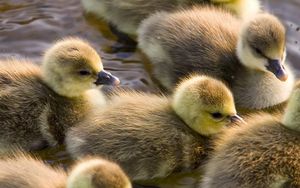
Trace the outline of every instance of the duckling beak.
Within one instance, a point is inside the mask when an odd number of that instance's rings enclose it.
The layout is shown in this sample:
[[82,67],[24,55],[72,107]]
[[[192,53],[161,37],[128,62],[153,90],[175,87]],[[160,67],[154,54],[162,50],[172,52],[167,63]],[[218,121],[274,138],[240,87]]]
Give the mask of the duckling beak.
[[272,59],[269,59],[268,61],[268,65],[266,66],[267,70],[268,70],[274,74],[278,79],[282,81],[286,81],[288,79],[288,75],[284,67],[281,63],[280,60],[274,59],[276,60]]
[[97,85],[111,85],[116,86],[120,84],[120,80],[115,76],[111,74],[111,73],[104,70],[103,70],[98,73],[98,77],[96,81],[97,82],[93,82]]
[[238,122],[243,123],[247,123],[242,119],[244,118],[242,118],[236,114],[231,116],[230,115],[230,119],[231,123],[236,123]]

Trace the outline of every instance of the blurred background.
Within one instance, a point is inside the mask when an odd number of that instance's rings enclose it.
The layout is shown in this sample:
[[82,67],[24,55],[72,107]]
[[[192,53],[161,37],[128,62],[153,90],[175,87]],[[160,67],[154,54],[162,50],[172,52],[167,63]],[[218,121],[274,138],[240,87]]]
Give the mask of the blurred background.
[[[152,92],[158,91],[157,85],[151,81],[150,76],[149,66],[144,57],[134,48],[122,45],[116,41],[116,36],[113,35],[108,26],[104,21],[90,14],[84,12],[79,0],[0,0],[0,58],[11,57],[26,57],[38,63],[41,61],[41,57],[44,51],[55,41],[65,36],[78,36],[86,39],[91,42],[102,57],[105,68],[120,78],[123,87],[127,87],[143,91]],[[287,29],[288,63],[295,67],[296,74],[300,77],[300,11],[300,0],[263,0],[262,3],[265,9],[278,16],[284,23]],[[194,181],[186,178],[177,183],[177,187],[184,187]],[[63,160],[65,155],[57,153],[55,156]],[[176,187],[170,183],[168,187]],[[54,156],[53,160],[56,160]]]

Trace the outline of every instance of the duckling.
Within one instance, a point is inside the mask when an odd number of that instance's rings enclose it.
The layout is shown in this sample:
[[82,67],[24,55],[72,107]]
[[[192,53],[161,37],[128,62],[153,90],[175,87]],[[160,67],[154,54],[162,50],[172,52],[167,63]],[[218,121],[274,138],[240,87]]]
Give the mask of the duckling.
[[260,187],[300,187],[300,172],[299,174],[300,165],[300,84],[298,84],[289,101],[285,112],[282,118],[275,118],[267,114],[254,116],[253,121],[249,120],[247,126],[239,126],[227,129],[223,132],[215,142],[215,151],[211,154],[211,158],[206,165],[204,178],[201,187],[209,188],[226,187],[241,187],[245,188]]
[[130,35],[135,36],[139,25],[143,20],[152,14],[158,11],[172,11],[177,10],[184,7],[190,7],[194,5],[209,4],[223,7],[235,13],[239,17],[244,19],[260,11],[260,4],[259,0],[179,0],[175,1],[171,0],[125,0],[121,1],[101,0],[82,0],[83,8],[88,12],[94,13],[96,15],[106,20],[116,26],[119,31],[126,33]]
[[25,150],[34,150],[41,149],[47,145],[54,145],[63,143],[65,131],[79,120],[83,118],[91,106],[104,104],[104,96],[97,90],[93,89],[94,85],[102,85],[106,84],[115,85],[120,82],[117,78],[104,70],[99,56],[95,50],[85,41],[78,38],[66,38],[56,43],[45,53],[41,68],[26,60],[20,60],[14,59],[1,61],[0,66],[0,153],[5,153],[9,148],[18,146]]
[[55,168],[46,165],[41,161],[34,158],[22,152],[16,152],[11,156],[7,156],[0,160],[0,187],[3,188],[61,188],[65,187],[67,176],[63,169]]
[[68,132],[66,138],[67,149],[73,157],[78,158],[87,155],[100,155],[119,163],[132,180],[146,180],[165,177],[174,172],[179,172],[196,168],[207,155],[209,136],[218,133],[227,124],[231,121],[241,119],[236,113],[232,95],[223,83],[219,81],[206,76],[194,76],[183,81],[177,88],[172,98],[150,94],[146,94],[134,92],[120,92],[112,98],[109,107],[96,112],[87,117]]
[[153,65],[154,76],[161,82],[163,86],[171,90],[181,77],[194,72],[209,75],[224,81],[230,88],[234,96],[237,109],[242,112],[246,111],[251,112],[258,110],[268,109],[278,105],[284,107],[283,103],[288,100],[294,84],[294,77],[289,67],[285,63],[286,52],[285,37],[285,29],[279,20],[271,14],[265,13],[260,13],[243,23],[227,11],[214,7],[196,7],[192,9],[179,11],[172,13],[161,12],[154,15],[144,21],[139,30],[139,47],[149,58]]
[[70,172],[67,182],[67,187],[70,188],[130,188],[132,187],[131,183],[129,179],[120,166],[113,162],[98,157],[96,158],[85,158],[76,164]]
[[64,187],[71,188],[131,188],[131,184],[128,178],[120,167],[115,163],[99,158],[93,158],[85,159],[77,163],[72,169],[68,175],[60,168],[53,168],[45,164],[40,160],[34,158],[28,155],[21,153],[22,154],[17,154],[12,158],[8,158],[0,160],[0,187],[5,188],[66,188]]

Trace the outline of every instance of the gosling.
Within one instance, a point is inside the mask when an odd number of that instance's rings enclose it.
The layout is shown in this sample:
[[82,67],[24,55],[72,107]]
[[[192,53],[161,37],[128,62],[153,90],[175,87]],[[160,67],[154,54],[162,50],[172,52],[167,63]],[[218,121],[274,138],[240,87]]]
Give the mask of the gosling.
[[120,1],[104,0],[81,0],[82,3],[85,10],[94,14],[106,20],[112,24],[117,27],[118,30],[130,35],[136,36],[138,26],[144,19],[158,11],[172,11],[177,10],[184,7],[191,7],[195,5],[208,4],[224,7],[243,19],[250,17],[260,11],[260,4],[259,0],[183,0],[179,1],[169,0],[124,0]]
[[25,150],[38,150],[48,145],[52,146],[58,144],[63,143],[66,130],[86,115],[89,109],[96,104],[100,105],[104,105],[104,96],[97,90],[92,87],[105,84],[114,85],[118,84],[119,80],[114,76],[104,70],[99,56],[95,50],[86,42],[78,38],[67,38],[56,43],[45,53],[41,68],[34,64],[25,60],[2,60],[0,64],[0,153],[4,153],[12,147],[19,147]]
[[258,187],[300,187],[300,172],[299,174],[300,165],[300,84],[298,84],[290,99],[282,119],[272,117],[269,115],[259,115],[248,121],[248,125],[227,129],[215,143],[216,147],[214,152],[206,167],[204,178],[201,187],[209,188],[226,187],[230,188],[237,187],[249,188]]
[[283,109],[285,103],[291,94],[294,83],[294,77],[289,67],[285,64],[286,52],[285,28],[277,18],[267,13],[261,13],[243,23],[227,11],[219,8],[209,7],[196,7],[192,9],[179,11],[172,13],[157,13],[144,21],[139,30],[139,46],[143,52],[147,55],[153,64],[154,74],[164,87],[171,90],[178,81],[184,76],[194,72],[209,75],[225,82],[229,87],[234,95],[236,107],[239,112],[247,113],[259,110],[268,110],[272,108],[279,111]]
[[226,125],[231,121],[241,119],[236,113],[232,95],[223,83],[209,77],[203,76],[194,76],[183,81],[177,88],[172,98],[134,92],[129,93],[124,92],[114,96],[108,108],[96,112],[87,117],[81,122],[71,129],[67,134],[66,141],[67,149],[73,157],[78,158],[87,155],[98,155],[106,157],[120,164],[131,179],[135,181],[140,180],[147,180],[155,178],[163,178],[174,172],[180,172],[192,170],[198,166],[206,157],[209,149],[209,136],[216,134]]
[[131,188],[131,184],[128,178],[121,168],[117,164],[100,158],[93,158],[85,159],[77,163],[72,169],[68,175],[60,168],[53,168],[43,163],[42,161],[21,153],[22,154],[17,154],[12,158],[8,158],[0,160],[0,187],[5,188],[76,188]]

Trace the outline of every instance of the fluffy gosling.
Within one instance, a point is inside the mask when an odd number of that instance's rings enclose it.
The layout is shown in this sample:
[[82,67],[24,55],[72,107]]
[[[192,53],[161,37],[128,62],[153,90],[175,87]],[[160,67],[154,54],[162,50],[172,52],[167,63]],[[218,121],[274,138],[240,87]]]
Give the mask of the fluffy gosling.
[[12,158],[9,158],[0,160],[0,187],[3,188],[70,188],[131,188],[131,184],[128,178],[119,166],[116,164],[100,158],[95,158],[85,159],[77,163],[73,168],[68,175],[60,168],[53,168],[45,164],[41,161],[24,154],[18,154]]
[[97,155],[104,156],[114,161],[118,162],[132,180],[146,180],[165,177],[174,172],[178,172],[195,169],[206,158],[208,151],[209,136],[218,133],[226,125],[231,121],[240,120],[239,116],[237,116],[232,95],[225,85],[221,82],[206,76],[195,76],[185,80],[177,87],[173,97],[169,98],[162,96],[132,92],[130,93],[122,92],[112,98],[112,100],[108,108],[96,112],[87,117],[68,132],[66,139],[67,149],[73,157],[78,158],[87,155]]
[[139,30],[139,46],[143,52],[147,55],[153,64],[154,74],[159,81],[167,88],[171,90],[178,81],[183,77],[194,72],[209,75],[224,81],[229,87],[233,93],[236,106],[239,111],[249,111],[266,110],[278,105],[281,109],[289,97],[293,87],[294,82],[294,78],[293,74],[285,63],[286,51],[285,29],[278,19],[272,15],[267,13],[261,13],[246,21],[242,22],[236,18],[230,13],[222,9],[213,7],[196,7],[192,9],[183,10],[172,13],[167,13],[163,12],[155,14],[144,21]]
[[248,125],[227,129],[220,137],[216,142],[216,147],[214,152],[206,167],[202,187],[210,188],[225,187],[231,188],[236,187],[250,188],[255,187],[300,187],[300,132],[300,84],[298,84],[290,99],[285,113],[282,119],[275,118],[268,115],[259,115],[248,121]]
[[84,117],[92,105],[104,104],[104,98],[98,90],[90,90],[96,85],[102,85],[104,84],[115,85],[119,83],[118,79],[109,73],[103,70],[103,66],[100,58],[96,51],[85,41],[78,38],[66,38],[56,43],[45,53],[41,68],[28,61],[22,60],[1,60],[0,67],[0,153],[4,153],[12,147],[20,147],[25,150],[34,150],[41,149],[47,145],[53,145],[63,143],[66,130]]

